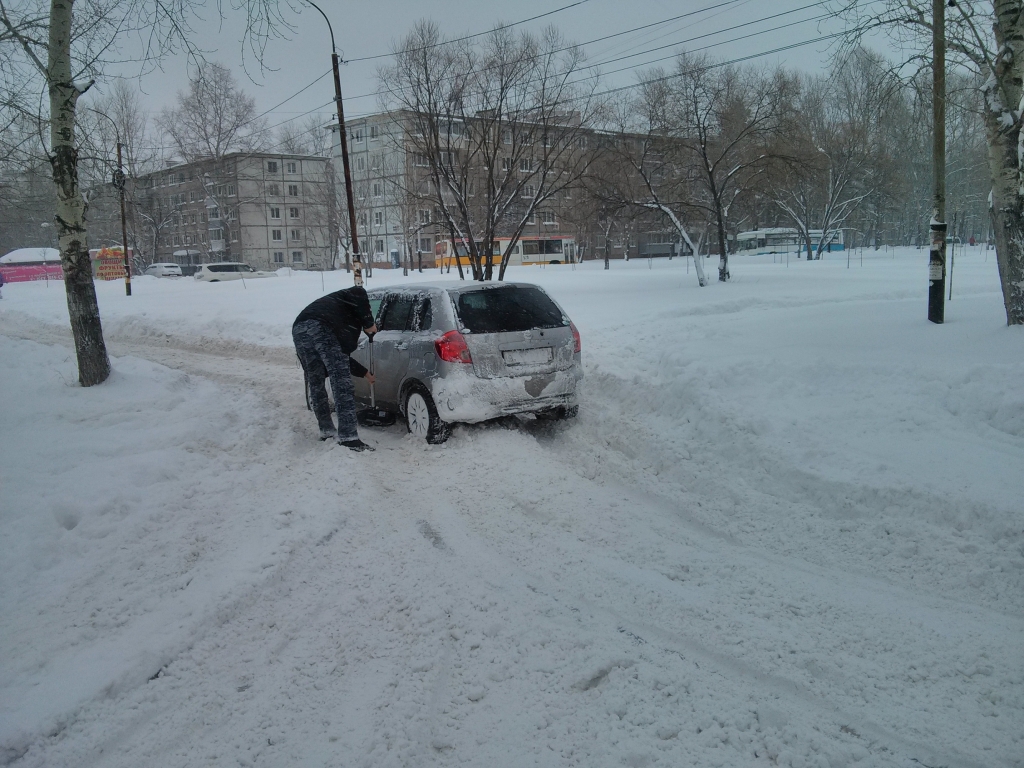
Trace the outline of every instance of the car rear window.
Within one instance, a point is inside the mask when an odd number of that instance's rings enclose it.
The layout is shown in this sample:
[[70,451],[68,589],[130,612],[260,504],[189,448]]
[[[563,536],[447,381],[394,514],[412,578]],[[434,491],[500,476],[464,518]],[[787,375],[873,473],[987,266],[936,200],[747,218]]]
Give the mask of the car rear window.
[[498,333],[567,326],[568,322],[554,303],[541,289],[531,286],[503,286],[503,287],[460,293],[458,297],[458,312],[463,327],[474,333]]

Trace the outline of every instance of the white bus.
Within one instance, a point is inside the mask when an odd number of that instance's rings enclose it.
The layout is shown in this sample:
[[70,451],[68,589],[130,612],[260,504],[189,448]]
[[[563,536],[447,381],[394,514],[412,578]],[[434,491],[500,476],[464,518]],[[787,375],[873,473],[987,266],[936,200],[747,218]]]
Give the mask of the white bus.
[[[790,253],[800,254],[806,251],[805,240],[796,228],[766,228],[739,233],[736,239],[736,255],[756,255]],[[843,251],[844,247],[842,230],[835,230],[829,234],[824,251]],[[810,230],[811,249],[816,249],[822,235],[822,230]]]

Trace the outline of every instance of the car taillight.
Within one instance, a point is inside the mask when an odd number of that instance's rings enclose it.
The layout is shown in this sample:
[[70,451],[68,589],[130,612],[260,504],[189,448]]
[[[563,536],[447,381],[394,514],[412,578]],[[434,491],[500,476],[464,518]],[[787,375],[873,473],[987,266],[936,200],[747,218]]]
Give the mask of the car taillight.
[[574,342],[574,353],[581,353],[581,337],[575,325],[570,320],[570,327],[572,334]]
[[456,363],[473,363],[471,353],[462,334],[455,329],[446,333],[434,342],[436,352],[442,361]]

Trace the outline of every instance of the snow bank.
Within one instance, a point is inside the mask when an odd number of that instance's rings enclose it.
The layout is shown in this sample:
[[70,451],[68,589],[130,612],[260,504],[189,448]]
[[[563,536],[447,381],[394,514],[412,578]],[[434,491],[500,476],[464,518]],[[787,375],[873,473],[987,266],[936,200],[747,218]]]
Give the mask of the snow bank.
[[[358,456],[317,441],[288,345],[291,319],[322,290],[320,274],[216,285],[141,277],[131,298],[98,284],[106,332],[116,352],[162,360],[181,370],[119,356],[110,383],[79,390],[67,349],[0,338],[0,431],[0,605],[6,620],[0,631],[0,748],[20,765],[547,765],[1020,766],[1024,748],[1024,433],[1024,335],[1005,327],[994,262],[976,249],[957,253],[954,297],[941,328],[926,322],[926,251],[868,253],[811,263],[736,260],[732,284],[699,289],[684,261],[514,269],[510,278],[541,283],[564,305],[581,331],[586,372],[580,418],[568,425],[528,421],[460,428],[443,447],[417,444],[400,427],[362,432],[379,450]],[[0,334],[52,338],[67,319],[61,290],[19,283],[0,300]],[[377,272],[370,286],[404,282],[400,272]],[[342,273],[323,276],[326,291],[348,284]]]

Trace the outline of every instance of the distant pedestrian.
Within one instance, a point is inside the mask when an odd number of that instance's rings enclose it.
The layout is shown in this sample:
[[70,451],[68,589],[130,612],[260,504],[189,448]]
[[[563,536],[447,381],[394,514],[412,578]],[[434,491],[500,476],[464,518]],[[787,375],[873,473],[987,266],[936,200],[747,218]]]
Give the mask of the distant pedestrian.
[[[374,379],[367,369],[349,356],[357,346],[361,330],[372,336],[377,331],[367,294],[363,287],[357,286],[325,295],[305,308],[294,321],[292,332],[296,351],[305,374],[309,402],[318,422],[321,440],[335,439],[342,445],[356,451],[375,450],[358,438],[352,376],[365,378],[372,384]],[[337,418],[337,428],[332,420],[325,384],[330,377]]]
[[969,239],[969,245],[973,247],[976,243],[975,237],[972,235]]

